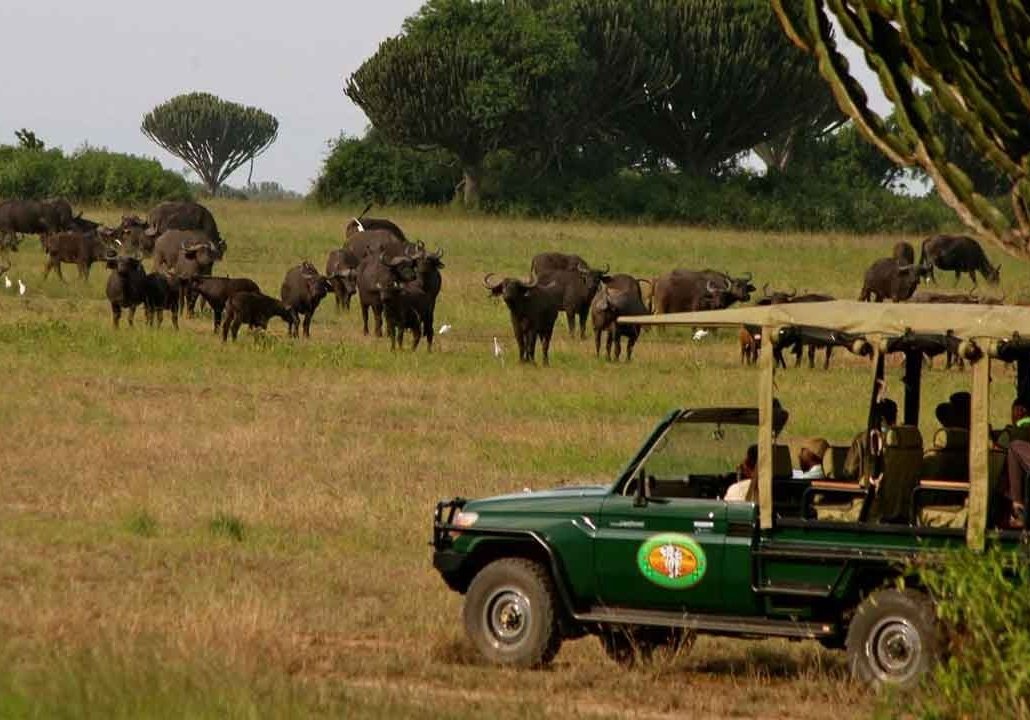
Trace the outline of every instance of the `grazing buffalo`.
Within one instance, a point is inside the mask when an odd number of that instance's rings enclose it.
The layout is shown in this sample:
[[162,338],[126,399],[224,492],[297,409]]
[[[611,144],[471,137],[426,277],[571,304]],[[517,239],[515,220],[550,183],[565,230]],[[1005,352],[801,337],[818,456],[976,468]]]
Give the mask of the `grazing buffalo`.
[[159,238],[168,231],[176,230],[202,232],[218,249],[219,255],[224,255],[226,245],[220,235],[214,217],[206,207],[191,201],[168,201],[161,203],[151,210],[148,216],[146,234],[154,238]]
[[192,291],[204,299],[211,308],[214,318],[214,332],[218,331],[221,325],[223,317],[223,312],[228,301],[234,294],[241,292],[260,292],[260,288],[253,280],[245,278],[214,277],[210,276],[193,276],[189,281]]
[[230,333],[235,342],[242,324],[246,324],[252,329],[267,329],[268,323],[274,316],[282,319],[290,326],[294,325],[297,321],[296,315],[278,300],[258,292],[240,292],[231,296],[227,302],[224,322],[222,326],[222,339],[224,343]]
[[307,261],[290,269],[285,276],[281,289],[282,302],[294,315],[296,323],[290,323],[289,334],[293,337],[299,337],[301,321],[303,317],[303,333],[305,338],[310,337],[310,327],[313,316],[322,300],[332,289],[329,280],[318,272],[317,267]]
[[391,342],[391,351],[403,347],[403,339],[406,330],[411,330],[414,338],[412,350],[416,350],[423,336],[427,337],[427,345],[430,353],[432,349],[432,326],[426,322],[429,303],[428,295],[417,282],[401,283],[394,282],[378,288],[386,322],[386,330]]
[[975,287],[977,283],[976,275],[977,271],[992,285],[998,284],[1000,277],[1000,265],[996,266],[991,265],[983,249],[976,240],[967,236],[939,235],[926,239],[922,244],[920,264],[927,268],[927,277],[935,282],[934,267],[947,271],[954,271],[957,285],[962,273],[968,273]]
[[43,236],[44,249],[47,256],[43,277],[47,278],[51,270],[55,270],[59,279],[64,280],[61,263],[76,264],[80,279],[88,280],[92,264],[105,259],[115,253],[94,233],[85,233],[77,231],[64,231],[57,233]]
[[542,284],[535,278],[529,282],[508,278],[492,284],[490,280],[493,274],[489,274],[484,279],[484,284],[493,296],[502,298],[509,310],[516,342],[518,346],[520,362],[535,362],[535,354],[537,339],[541,342],[544,366],[549,365],[549,349],[555,323],[563,301],[561,289],[552,284]]
[[606,333],[606,359],[612,361],[612,348],[614,343],[616,362],[621,358],[621,340],[624,336],[627,340],[627,350],[626,361],[631,362],[633,350],[641,332],[640,325],[621,325],[617,322],[620,317],[646,315],[648,311],[644,301],[640,281],[632,276],[624,274],[616,274],[603,279],[603,285],[595,296],[591,306],[591,318],[595,336],[595,355],[600,357],[601,335]]
[[388,286],[395,282],[404,283],[414,281],[416,277],[416,260],[407,256],[389,257],[383,252],[376,256],[365,256],[357,270],[358,275],[357,282],[359,299],[361,306],[364,334],[369,335],[368,317],[369,309],[373,311],[375,318],[375,337],[382,337],[383,309],[380,288]]
[[111,271],[109,275],[106,287],[106,296],[111,306],[114,328],[118,328],[123,308],[128,310],[128,322],[132,327],[137,306],[146,302],[146,286],[147,276],[139,259],[133,257],[119,256],[107,260],[106,264]]
[[597,293],[603,278],[608,277],[609,267],[600,270],[591,268],[579,255],[552,252],[537,254],[531,261],[531,274],[545,283],[554,283],[562,292],[562,309],[566,314],[570,335],[575,335],[577,317],[578,318],[581,339],[585,337],[587,316],[589,315],[592,300]]
[[384,254],[389,258],[404,256],[413,256],[425,248],[419,244],[412,244],[385,230],[368,230],[351,235],[342,249],[342,256],[343,264],[349,268],[356,269],[365,257]]
[[17,236],[21,234],[34,234],[42,236],[71,229],[73,217],[71,206],[64,200],[59,198],[45,201],[11,199],[0,203],[0,250],[16,250],[19,243]]
[[148,327],[156,324],[159,329],[163,320],[163,312],[168,309],[171,313],[173,327],[178,330],[178,319],[180,308],[180,279],[154,271],[145,277],[144,292],[144,307]]
[[751,282],[751,273],[739,278],[733,278],[726,274],[710,270],[701,271],[675,270],[654,280],[653,303],[654,312],[659,314],[705,310],[724,309],[738,302],[747,302],[756,288]]
[[859,297],[860,301],[882,302],[886,300],[901,302],[909,299],[917,288],[921,278],[928,271],[925,265],[901,264],[894,258],[883,258],[874,262],[866,271],[862,290]]
[[330,252],[327,259],[325,274],[332,286],[336,301],[336,310],[350,309],[351,299],[357,291],[357,271],[345,262],[345,250],[341,248]]

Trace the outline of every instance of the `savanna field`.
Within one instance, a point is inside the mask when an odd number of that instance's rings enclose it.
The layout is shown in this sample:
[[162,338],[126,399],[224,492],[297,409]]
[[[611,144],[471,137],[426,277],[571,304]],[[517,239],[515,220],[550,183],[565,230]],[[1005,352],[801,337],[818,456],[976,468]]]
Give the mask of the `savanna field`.
[[[35,237],[25,239],[9,276],[26,284],[26,295],[0,289],[0,717],[417,717],[421,718],[672,717],[851,718],[884,712],[883,702],[848,681],[843,656],[813,643],[701,639],[689,653],[664,656],[643,669],[627,670],[607,660],[595,638],[566,643],[552,669],[532,672],[493,669],[480,664],[463,639],[459,597],[447,589],[432,567],[428,544],[433,506],[442,497],[486,495],[573,483],[609,483],[660,417],[673,407],[755,403],[758,371],[741,367],[733,331],[695,343],[687,330],[644,334],[631,366],[595,360],[592,338],[571,340],[560,317],[549,368],[519,366],[506,309],[482,287],[486,271],[526,277],[532,255],[549,249],[576,252],[595,264],[648,279],[674,267],[754,272],[755,283],[857,298],[864,268],[902,238],[755,234],[687,228],[500,219],[436,211],[376,209],[445,257],[444,283],[436,323],[452,325],[430,353],[390,352],[388,340],[362,337],[357,298],[350,312],[338,312],[330,295],[318,309],[309,340],[290,340],[278,319],[259,337],[244,328],[234,345],[214,336],[209,315],[183,320],[181,330],[146,328],[140,308],[135,327],[113,331],[104,292],[107,270],[95,264],[90,283],[42,278],[43,256]],[[306,258],[323,269],[327,252],[342,243],[342,227],[354,211],[323,211],[305,204],[211,203],[229,248],[215,273],[251,277],[275,297],[287,269]],[[777,376],[777,394],[792,414],[785,436],[819,435],[845,444],[865,422],[869,363],[838,349],[831,370],[789,370]],[[924,391],[924,423],[930,431],[935,404],[970,381],[938,360]],[[1009,300],[1030,292],[1026,269],[989,249]],[[995,423],[1004,420],[1012,380],[1001,368],[995,372]],[[114,225],[123,212],[109,207],[85,214]],[[900,370],[891,368],[892,396],[900,399]],[[495,335],[505,351],[502,360],[492,355]],[[945,290],[953,277],[937,273]]]

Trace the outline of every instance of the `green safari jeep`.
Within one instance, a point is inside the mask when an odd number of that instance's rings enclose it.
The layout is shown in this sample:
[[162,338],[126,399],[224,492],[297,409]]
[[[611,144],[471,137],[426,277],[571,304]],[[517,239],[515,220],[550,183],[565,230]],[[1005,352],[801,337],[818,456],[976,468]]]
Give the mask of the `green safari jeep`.
[[[911,560],[930,561],[965,545],[979,551],[989,542],[1017,548],[1025,534],[991,526],[990,498],[998,451],[989,447],[988,420],[991,359],[1030,358],[1030,347],[986,343],[980,338],[963,346],[972,369],[973,412],[967,453],[959,457],[959,475],[942,479],[924,454],[918,427],[923,355],[940,340],[935,324],[919,336],[919,322],[940,323],[939,316],[896,306],[904,332],[892,338],[873,315],[865,327],[856,321],[870,307],[846,302],[837,314],[847,329],[868,339],[856,352],[873,355],[871,408],[884,381],[886,354],[904,353],[904,411],[894,444],[866,442],[866,466],[881,468],[876,482],[817,481],[795,477],[786,445],[776,443],[788,415],[773,398],[773,354],[763,354],[758,408],[679,409],[665,416],[611,486],[569,487],[476,500],[450,499],[437,504],[433,525],[433,564],[451,590],[464,594],[465,632],[483,657],[493,663],[529,667],[549,663],[564,640],[596,634],[613,660],[633,662],[662,645],[686,643],[697,633],[748,638],[814,639],[828,647],[846,649],[852,674],[862,682],[910,687],[932,665],[944,645],[932,599],[907,574]],[[695,326],[758,324],[767,338],[789,324],[783,310],[754,309],[685,314],[678,319]],[[739,493],[739,467],[752,444],[758,447],[757,477],[748,493]],[[877,514],[878,496],[889,487],[896,502],[892,513]],[[805,327],[818,326],[817,316],[805,317]],[[827,505],[854,512],[822,512]],[[871,411],[868,432],[878,432]]]

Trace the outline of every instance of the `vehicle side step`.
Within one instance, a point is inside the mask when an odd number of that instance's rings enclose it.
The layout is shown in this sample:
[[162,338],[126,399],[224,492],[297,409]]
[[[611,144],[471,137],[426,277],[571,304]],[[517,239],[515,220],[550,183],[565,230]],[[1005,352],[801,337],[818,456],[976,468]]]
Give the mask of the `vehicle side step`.
[[812,639],[835,636],[838,632],[836,625],[829,623],[819,623],[737,616],[696,614],[607,607],[595,607],[585,613],[574,615],[577,622],[672,627],[726,635],[752,635]]

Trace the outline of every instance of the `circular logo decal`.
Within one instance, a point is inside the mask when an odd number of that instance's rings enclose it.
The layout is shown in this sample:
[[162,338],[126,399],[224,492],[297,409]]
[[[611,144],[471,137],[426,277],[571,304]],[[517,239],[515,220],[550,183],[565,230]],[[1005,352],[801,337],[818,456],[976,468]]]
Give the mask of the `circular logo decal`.
[[694,539],[686,535],[668,533],[654,536],[642,544],[637,554],[638,568],[647,579],[655,584],[668,589],[684,589],[692,587],[702,580],[707,566],[704,551]]

